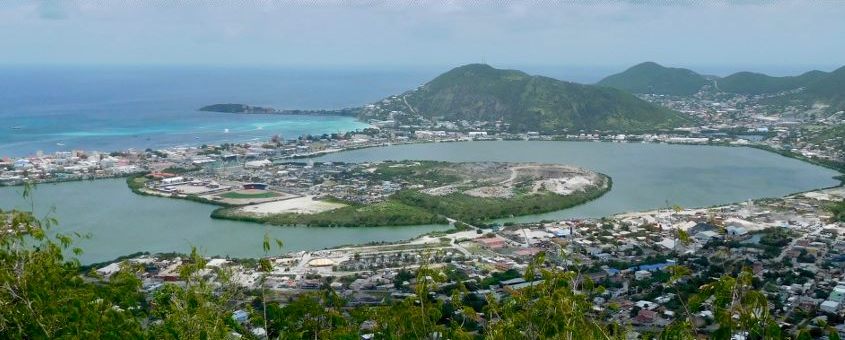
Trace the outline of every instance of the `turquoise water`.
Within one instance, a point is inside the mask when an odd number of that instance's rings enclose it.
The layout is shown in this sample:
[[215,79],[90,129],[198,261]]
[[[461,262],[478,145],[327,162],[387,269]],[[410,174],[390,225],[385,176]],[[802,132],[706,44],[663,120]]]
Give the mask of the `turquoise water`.
[[88,123],[55,125],[40,118],[12,118],[9,122],[20,128],[4,132],[0,137],[0,157],[29,155],[37,151],[84,150],[112,151],[133,148],[141,150],[148,148],[156,149],[173,146],[231,143],[268,140],[270,136],[277,134],[289,138],[307,134],[339,133],[364,128],[369,126],[350,117],[319,116],[255,115],[244,115],[172,110],[160,110],[155,113],[179,118],[150,118],[151,115],[121,119],[118,123],[107,119],[97,119],[90,117],[98,113],[63,111]]
[[[250,69],[155,67],[0,67],[0,157],[70,149],[114,150],[264,139],[277,133],[290,138],[303,134],[322,134],[354,129],[364,125],[347,117],[320,117],[228,114],[199,112],[195,108],[214,103],[235,102],[289,109],[339,108],[364,104],[412,88],[438,74],[442,69],[417,71]],[[639,144],[540,142],[477,142],[412,145],[367,149],[328,155],[321,160],[360,162],[384,159],[429,159],[451,161],[528,161],[577,165],[608,174],[614,179],[614,188],[600,199],[572,209],[514,219],[522,221],[570,217],[598,217],[620,212],[666,207],[667,203],[693,207],[740,201],[752,198],[769,197],[834,185],[833,171],[758,150],[741,148]],[[232,221],[212,220],[208,216],[215,207],[187,201],[133,195],[121,179],[106,180],[41,185],[36,193],[36,211],[40,216],[53,210],[61,224],[54,231],[88,233],[92,237],[77,244],[87,251],[80,257],[84,263],[107,260],[137,251],[186,251],[196,245],[204,254],[250,257],[262,254],[260,244],[265,232],[285,241],[286,250],[318,249],[346,244],[405,239],[446,226],[358,228],[284,228]],[[17,188],[0,188],[0,207],[28,209],[29,204],[21,200]]]
[[362,105],[414,87],[432,76],[432,71],[353,69],[286,69],[274,68],[146,67],[109,66],[105,67],[5,67],[0,67],[0,157],[30,155],[40,150],[47,152],[78,149],[105,151],[154,148],[182,145],[194,145],[265,140],[276,134],[289,138],[307,134],[319,134],[349,131],[368,126],[349,117],[309,116],[251,115],[199,112],[198,108],[209,104],[230,102],[269,106],[281,109],[330,109]]

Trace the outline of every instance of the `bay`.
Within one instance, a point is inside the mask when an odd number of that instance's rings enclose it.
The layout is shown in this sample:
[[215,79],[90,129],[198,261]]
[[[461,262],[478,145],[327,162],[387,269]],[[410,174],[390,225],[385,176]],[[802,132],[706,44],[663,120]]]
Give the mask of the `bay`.
[[[74,244],[85,251],[79,258],[82,263],[99,262],[140,251],[157,252],[190,252],[191,247],[195,245],[201,254],[225,256],[240,258],[262,256],[262,241],[265,234],[284,241],[284,251],[312,250],[351,244],[360,244],[379,241],[395,241],[407,239],[432,231],[449,229],[446,225],[358,228],[282,227],[243,222],[211,219],[209,216],[215,206],[177,199],[136,195],[129,190],[124,179],[106,179],[100,180],[44,184],[38,185],[34,193],[35,212],[38,217],[51,216],[56,217],[60,223],[50,231],[66,234],[79,233],[91,237],[79,240]],[[31,210],[29,202],[21,198],[22,187],[0,187],[0,207],[7,210],[13,208]]]
[[600,217],[625,212],[655,209],[677,204],[683,207],[702,207],[768,197],[779,197],[793,193],[837,185],[840,181],[833,179],[839,172],[754,148],[709,146],[627,143],[511,141],[488,142],[436,143],[403,145],[365,149],[327,155],[316,160],[323,161],[361,162],[387,160],[435,160],[457,162],[495,161],[504,162],[533,162],[575,165],[609,175],[613,180],[613,189],[598,199],[570,209],[538,215],[519,217],[502,221],[535,221],[546,219]]
[[[600,217],[616,213],[661,208],[673,203],[686,207],[701,207],[765,197],[778,197],[792,193],[836,185],[835,171],[764,151],[750,148],[654,144],[498,141],[491,142],[437,143],[403,145],[363,149],[326,155],[315,160],[325,161],[365,162],[383,160],[415,160],[533,162],[576,165],[604,173],[613,178],[613,189],[599,199],[571,209],[510,219],[514,221],[537,221],[542,219]],[[35,193],[36,211],[40,216],[49,212],[61,222],[53,231],[65,233],[76,232],[92,235],[78,244],[87,252],[80,258],[83,262],[102,261],[138,251],[162,252],[187,251],[194,245],[204,254],[249,257],[261,255],[261,241],[265,232],[286,242],[286,250],[319,249],[347,244],[403,240],[434,230],[445,230],[447,226],[422,226],[359,228],[278,227],[208,218],[214,206],[181,200],[135,195],[127,188],[123,179],[103,180],[40,185]],[[17,194],[22,188],[0,188],[0,207],[28,209],[30,205]]]

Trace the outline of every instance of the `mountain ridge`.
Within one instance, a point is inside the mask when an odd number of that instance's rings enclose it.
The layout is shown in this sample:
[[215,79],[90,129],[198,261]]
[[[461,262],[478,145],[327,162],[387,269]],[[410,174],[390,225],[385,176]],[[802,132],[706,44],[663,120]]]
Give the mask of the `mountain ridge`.
[[830,72],[813,70],[794,76],[773,76],[757,72],[741,71],[722,77],[703,75],[687,69],[666,67],[653,62],[644,62],[629,68],[622,72],[607,76],[595,85],[612,87],[636,94],[678,95],[682,96],[691,95],[710,85],[720,92],[749,95],[780,95],[780,101],[802,102],[808,104],[828,104],[834,109],[845,110],[845,66]]
[[804,87],[813,82],[823,78],[829,74],[818,70],[812,70],[797,76],[786,76],[780,77],[772,76],[761,73],[743,71],[731,74],[723,78],[718,79],[718,85],[720,90],[731,93],[748,94],[757,94],[774,93],[792,90]]
[[454,68],[438,76],[416,89],[403,93],[388,110],[409,111],[429,119],[436,118],[473,121],[501,121],[510,125],[512,130],[601,130],[640,131],[672,128],[691,121],[689,117],[644,101],[628,93],[617,89],[567,82],[544,76],[531,75],[517,70],[497,69],[487,64],[469,64]]
[[604,78],[595,84],[597,85],[615,88],[633,93],[652,93],[674,95],[690,95],[696,93],[705,85],[710,82],[704,76],[688,69],[666,67],[651,61],[638,64],[631,67],[620,73],[614,74]]
[[[830,76],[841,69],[831,72],[826,72],[818,70],[811,70],[795,76],[773,76],[757,72],[744,71],[736,72],[724,77],[703,75],[685,68],[679,68],[667,67],[654,62],[648,61],[633,66],[619,73],[610,75],[597,82],[596,85],[618,88],[632,93],[643,94],[649,93],[670,95],[680,93],[693,94],[712,81],[716,81],[719,90],[730,93],[745,94],[762,94],[793,90],[809,86]],[[667,74],[675,75],[675,79],[667,78]],[[701,85],[697,89],[693,85]],[[679,81],[688,81],[683,84]]]

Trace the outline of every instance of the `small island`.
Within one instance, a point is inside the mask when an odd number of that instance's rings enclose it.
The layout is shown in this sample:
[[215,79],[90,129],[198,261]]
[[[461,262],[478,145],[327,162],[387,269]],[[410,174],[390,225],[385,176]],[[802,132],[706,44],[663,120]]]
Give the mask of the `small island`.
[[204,106],[198,109],[199,111],[225,113],[250,114],[269,114],[292,115],[328,115],[351,116],[356,116],[361,108],[346,108],[330,110],[311,110],[289,109],[276,109],[271,107],[232,103],[226,103],[224,104],[215,104]]
[[213,112],[228,113],[274,113],[277,111],[275,109],[268,107],[253,106],[244,104],[226,103],[228,104],[216,104],[204,106],[199,109],[199,111]]
[[221,206],[210,217],[277,225],[340,226],[390,226],[452,223],[456,221],[466,223],[481,223],[493,219],[542,213],[569,208],[597,198],[609,191],[613,183],[608,176],[581,168],[554,164],[485,162],[456,163],[432,161],[403,161],[354,164],[300,163],[265,164],[252,170],[275,173],[278,179],[275,184],[242,182],[219,176],[209,178],[202,170],[178,174],[154,173],[129,179],[129,184],[136,193],[187,199]]

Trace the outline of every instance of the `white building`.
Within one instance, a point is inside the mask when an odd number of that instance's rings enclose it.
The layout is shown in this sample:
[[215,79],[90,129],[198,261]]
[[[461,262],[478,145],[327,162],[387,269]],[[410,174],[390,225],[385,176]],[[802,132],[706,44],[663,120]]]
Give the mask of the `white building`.
[[836,313],[838,309],[839,304],[840,303],[833,301],[828,300],[821,303],[820,308],[823,311],[829,313]]

